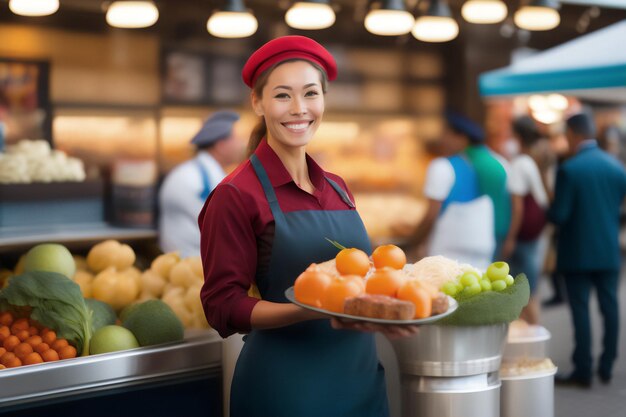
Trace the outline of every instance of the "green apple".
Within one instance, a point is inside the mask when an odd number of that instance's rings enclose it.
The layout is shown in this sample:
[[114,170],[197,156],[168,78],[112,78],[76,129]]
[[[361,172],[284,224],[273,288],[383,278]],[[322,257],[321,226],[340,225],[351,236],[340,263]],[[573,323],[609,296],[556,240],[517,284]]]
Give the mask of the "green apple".
[[98,354],[130,349],[139,347],[139,343],[133,333],[129,330],[121,326],[115,325],[107,325],[97,330],[90,340],[90,354]]
[[487,270],[487,275],[491,281],[504,280],[510,271],[509,265],[505,262],[495,262],[490,265]]
[[76,269],[75,261],[70,252],[65,246],[59,244],[48,243],[44,244],[40,244],[30,249],[25,256],[24,263],[24,272],[41,271],[56,272],[72,279]]

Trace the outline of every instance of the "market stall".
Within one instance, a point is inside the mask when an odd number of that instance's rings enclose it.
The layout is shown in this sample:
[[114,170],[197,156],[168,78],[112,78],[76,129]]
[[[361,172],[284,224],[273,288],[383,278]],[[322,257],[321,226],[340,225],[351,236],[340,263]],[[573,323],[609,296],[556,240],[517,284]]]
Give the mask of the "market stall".
[[480,93],[484,97],[501,97],[539,93],[558,92],[593,101],[621,103],[626,102],[626,55],[618,52],[623,48],[620,44],[626,37],[626,22],[622,21],[516,62],[507,67],[482,74],[479,80]]

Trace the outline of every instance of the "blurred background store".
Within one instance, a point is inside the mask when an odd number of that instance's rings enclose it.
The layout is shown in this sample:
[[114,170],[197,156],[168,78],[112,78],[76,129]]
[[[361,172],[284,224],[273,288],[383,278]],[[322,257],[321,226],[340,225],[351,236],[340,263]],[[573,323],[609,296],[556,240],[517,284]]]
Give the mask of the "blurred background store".
[[[55,148],[83,161],[87,181],[104,181],[102,194],[107,198],[104,219],[111,221],[116,213],[110,202],[110,184],[136,172],[127,167],[140,161],[154,162],[154,172],[144,164],[144,184],[155,183],[175,165],[191,157],[192,148],[188,142],[211,110],[227,107],[241,112],[244,120],[238,126],[244,139],[254,123],[245,87],[238,76],[244,59],[255,47],[276,36],[295,33],[309,35],[328,46],[336,56],[341,72],[328,95],[327,118],[310,150],[330,170],[342,175],[357,194],[358,204],[373,239],[391,241],[395,222],[410,228],[418,223],[423,207],[420,197],[426,164],[436,153],[444,108],[453,108],[486,125],[490,145],[505,154],[511,117],[531,110],[532,100],[508,98],[484,101],[479,95],[477,76],[486,71],[508,65],[514,59],[554,46],[624,19],[626,12],[619,1],[566,1],[559,8],[560,23],[553,29],[540,31],[521,29],[513,20],[520,6],[518,1],[503,2],[509,10],[502,22],[488,24],[470,23],[461,16],[464,1],[449,0],[453,26],[458,25],[458,35],[446,42],[422,42],[410,33],[398,36],[380,36],[369,32],[364,25],[371,1],[332,1],[335,23],[323,30],[300,30],[289,27],[284,18],[293,1],[246,1],[245,5],[254,15],[259,26],[251,36],[229,40],[207,34],[207,21],[214,11],[230,3],[218,1],[158,1],[158,21],[145,29],[115,29],[105,19],[107,4],[97,0],[64,1],[52,15],[39,17],[21,16],[11,11],[7,1],[0,2],[0,46],[2,89],[5,104],[1,115],[5,147],[24,139],[45,139]],[[558,146],[559,120],[579,104],[576,99],[552,96],[534,97],[556,103],[556,112],[533,113]],[[624,117],[620,107],[601,108],[601,124],[616,124],[623,133]],[[429,1],[396,2],[418,17]]]
[[[0,152],[0,200],[0,269],[13,270],[22,254],[37,243],[53,241],[67,245],[74,253],[84,256],[93,245],[109,238],[131,243],[144,270],[159,253],[156,197],[161,180],[174,167],[194,155],[190,140],[213,111],[226,108],[242,114],[237,134],[246,140],[256,120],[240,72],[247,56],[259,46],[278,35],[299,34],[311,37],[328,47],[338,61],[339,77],[329,88],[325,120],[308,150],[326,169],[347,179],[373,243],[404,243],[406,232],[418,224],[426,210],[422,190],[428,162],[438,155],[438,140],[443,130],[445,109],[454,108],[484,126],[489,146],[509,159],[517,147],[512,140],[511,123],[516,116],[529,115],[537,122],[550,150],[558,155],[567,151],[562,120],[583,108],[592,107],[604,146],[626,162],[626,95],[621,91],[581,97],[572,91],[502,92],[481,97],[479,75],[519,62],[535,54],[626,20],[626,0],[584,0],[540,1],[548,20],[543,28],[537,15],[524,23],[521,10],[530,0],[494,0],[483,2],[494,8],[491,22],[475,22],[488,16],[484,8],[472,19],[469,0],[417,0],[395,1],[343,0],[296,2],[288,0],[169,0],[143,1],[150,11],[139,28],[114,27],[113,6],[122,2],[95,0],[50,0],[50,9],[39,12],[20,9],[20,0],[0,0]],[[252,22],[249,33],[219,33],[219,11],[229,7]],[[322,20],[287,23],[285,16],[305,6],[305,16],[312,16],[311,3],[331,15],[324,28],[296,29]],[[393,23],[374,28],[370,13],[382,6],[405,10]],[[443,33],[419,24],[434,11],[444,12]],[[623,37],[606,46],[616,55],[623,55]],[[226,23],[225,29],[245,26]],[[546,153],[538,149],[538,160]]]

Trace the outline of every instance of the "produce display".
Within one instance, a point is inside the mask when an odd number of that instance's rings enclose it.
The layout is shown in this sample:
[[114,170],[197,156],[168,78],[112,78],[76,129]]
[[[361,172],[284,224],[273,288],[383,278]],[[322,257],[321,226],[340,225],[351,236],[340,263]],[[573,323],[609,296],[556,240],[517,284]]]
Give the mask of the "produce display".
[[164,254],[153,260],[149,269],[142,272],[134,266],[136,259],[135,253],[130,246],[112,240],[95,244],[85,258],[73,255],[62,245],[50,243],[35,246],[22,256],[13,270],[0,270],[0,369],[123,350],[183,340],[185,327],[208,328],[199,296],[203,281],[202,266],[199,258],[181,258],[175,253]]
[[9,184],[42,182],[46,183],[64,181],[84,181],[86,176],[83,163],[80,159],[69,157],[62,151],[52,150],[49,143],[45,140],[22,140],[16,144],[7,146],[6,153],[0,152],[0,184]]
[[296,279],[293,290],[295,299],[299,303],[331,312],[363,317],[390,320],[410,320],[427,318],[448,311],[448,298],[435,287],[429,283],[410,276],[406,272],[406,257],[402,249],[394,245],[383,245],[375,249],[371,258],[364,252],[355,248],[344,248],[335,242],[331,242],[340,249],[335,259],[319,264],[313,264]]

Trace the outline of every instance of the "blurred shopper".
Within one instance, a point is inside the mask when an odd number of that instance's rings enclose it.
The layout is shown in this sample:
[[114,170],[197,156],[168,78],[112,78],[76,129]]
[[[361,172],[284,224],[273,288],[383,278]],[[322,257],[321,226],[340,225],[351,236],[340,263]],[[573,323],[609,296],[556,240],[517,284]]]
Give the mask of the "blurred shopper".
[[224,169],[228,166],[241,160],[243,153],[243,147],[233,131],[233,124],[239,120],[239,115],[231,111],[217,111],[207,119],[198,133],[192,138],[191,143],[197,150],[194,158],[175,167],[166,177],[159,192],[159,237],[161,250],[165,252],[178,251],[182,257],[200,256],[200,234],[197,224],[197,218],[204,203],[213,189],[226,175]]
[[619,320],[619,313],[617,293],[621,257],[618,239],[620,208],[626,194],[626,172],[618,161],[599,148],[595,139],[595,128],[591,115],[577,114],[567,119],[567,137],[573,156],[562,164],[558,170],[555,191],[555,198],[548,214],[550,220],[558,226],[560,231],[557,254],[557,267],[564,275],[574,325],[575,345],[573,356],[574,370],[569,376],[557,378],[557,382],[590,388],[592,380],[591,326],[589,315],[589,298],[591,289],[595,287],[604,323],[603,348],[597,371],[601,381],[607,383],[611,380],[613,364],[617,355]]
[[531,297],[529,303],[522,312],[521,318],[532,324],[537,324],[539,320],[539,305],[536,295],[537,286],[543,264],[545,248],[540,245],[540,239],[546,223],[546,213],[549,203],[547,194],[537,164],[530,155],[532,147],[537,143],[541,136],[534,121],[529,116],[523,116],[515,120],[512,126],[514,135],[520,144],[520,153],[511,161],[511,184],[512,216],[511,225],[507,239],[503,247],[503,255],[505,259],[510,257],[510,267],[514,275],[518,273],[525,273],[529,281],[531,293]]
[[[440,255],[484,269],[491,263],[496,243],[495,238],[494,204],[487,194],[481,191],[481,180],[476,165],[486,158],[491,167],[491,160],[482,156],[482,149],[474,149],[483,146],[484,134],[481,128],[466,117],[453,113],[448,113],[446,128],[441,140],[442,151],[445,156],[434,159],[429,166],[425,180],[424,195],[428,200],[428,208],[412,239],[412,243],[418,245],[427,244],[427,255]],[[472,152],[476,163],[471,160],[467,152]],[[500,170],[504,171],[500,164]]]
[[[381,331],[390,336],[410,336],[417,328],[356,323],[346,324],[329,320],[327,315],[302,308],[287,301],[284,293],[310,264],[334,258],[338,251],[325,240],[330,237],[346,246],[371,252],[370,240],[343,178],[322,169],[305,151],[322,122],[327,84],[337,76],[335,59],[323,46],[304,36],[284,36],[268,42],[252,54],[244,66],[242,74],[245,83],[252,89],[251,100],[253,109],[260,119],[250,138],[249,147],[250,157],[218,185],[205,204],[199,217],[202,259],[205,279],[201,297],[208,322],[224,337],[237,333],[248,333],[236,366],[231,389],[230,414],[235,417],[278,417],[389,416],[384,371],[378,362],[373,331]],[[250,297],[247,290],[254,284],[258,287],[261,299]]]

